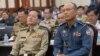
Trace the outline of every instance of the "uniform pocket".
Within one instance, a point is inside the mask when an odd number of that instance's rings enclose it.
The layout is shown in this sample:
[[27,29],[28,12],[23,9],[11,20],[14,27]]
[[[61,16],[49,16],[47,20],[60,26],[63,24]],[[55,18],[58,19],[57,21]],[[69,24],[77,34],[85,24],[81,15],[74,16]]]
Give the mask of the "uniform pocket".
[[41,44],[41,38],[32,38],[32,43],[34,47],[34,48],[39,49],[39,48]]
[[75,36],[74,39],[77,40],[81,40],[81,36]]
[[82,42],[82,38],[80,36],[76,36],[75,38],[74,36],[74,43],[79,44],[83,43]]
[[32,38],[33,43],[35,40],[36,42],[41,41],[41,38]]
[[22,37],[18,40],[21,42],[25,42],[26,41],[26,37]]

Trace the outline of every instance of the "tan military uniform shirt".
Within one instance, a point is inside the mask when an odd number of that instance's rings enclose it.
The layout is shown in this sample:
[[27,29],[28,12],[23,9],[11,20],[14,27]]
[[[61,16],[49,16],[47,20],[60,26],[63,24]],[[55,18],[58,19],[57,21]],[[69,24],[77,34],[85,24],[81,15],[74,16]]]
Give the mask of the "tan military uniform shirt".
[[51,29],[51,28],[55,26],[56,19],[55,21],[55,19],[51,19],[48,21],[44,20],[40,22],[40,25],[47,27],[50,31]]
[[41,27],[37,25],[38,26],[33,26],[35,27],[31,30],[29,30],[29,28],[24,29],[19,32],[18,33],[17,37],[12,48],[11,54],[16,55],[18,55],[18,51],[20,56],[20,54],[37,54],[34,56],[45,56],[45,54],[48,48],[48,34],[47,30],[42,27]]
[[16,36],[16,35],[20,29],[26,28],[27,26],[28,25],[23,25],[19,22],[18,22],[14,24],[13,29],[12,35]]
[[79,17],[77,14],[76,18],[84,23],[87,21],[87,16],[86,15],[82,15],[82,17]]

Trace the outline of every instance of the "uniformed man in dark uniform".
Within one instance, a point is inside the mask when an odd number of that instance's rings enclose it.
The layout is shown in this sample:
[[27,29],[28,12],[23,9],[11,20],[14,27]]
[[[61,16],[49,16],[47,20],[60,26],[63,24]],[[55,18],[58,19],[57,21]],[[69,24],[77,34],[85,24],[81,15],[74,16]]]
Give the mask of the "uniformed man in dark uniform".
[[66,3],[64,6],[64,8],[65,12],[64,10],[65,15],[66,23],[63,24],[58,28],[54,42],[54,56],[88,56],[92,46],[92,43],[91,32],[86,24],[85,24],[81,22],[76,20],[76,16],[77,6],[73,3]]

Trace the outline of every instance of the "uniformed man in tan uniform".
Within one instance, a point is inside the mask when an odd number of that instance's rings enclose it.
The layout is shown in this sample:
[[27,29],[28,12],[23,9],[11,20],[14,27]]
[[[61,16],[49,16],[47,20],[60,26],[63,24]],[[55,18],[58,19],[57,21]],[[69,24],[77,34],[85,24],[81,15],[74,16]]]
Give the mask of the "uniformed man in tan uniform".
[[12,37],[13,35],[14,39],[16,35],[20,29],[27,27],[27,23],[26,25],[27,20],[27,16],[28,12],[24,9],[20,9],[18,12],[18,18],[19,22],[15,23],[13,27]]
[[[46,7],[43,12],[44,14],[44,20],[40,22],[40,25],[47,27],[49,32],[49,44],[53,35],[52,33],[54,32],[52,32],[54,25],[55,27],[55,24],[56,20],[52,18],[52,9],[50,7]],[[49,45],[48,52],[47,50],[46,56],[53,56],[53,47]]]
[[79,20],[83,22],[84,23],[85,23],[87,19],[87,15],[85,15],[84,11],[85,13],[85,11],[83,6],[79,6],[77,9],[77,17],[76,15],[77,20]]
[[39,15],[37,10],[31,10],[28,15],[27,21],[28,27],[24,29],[22,29],[18,32],[17,37],[15,40],[14,44],[12,48],[12,50],[10,54],[14,56],[26,56],[24,55],[29,56],[45,56],[45,54],[48,48],[48,34],[47,30],[43,27],[42,28],[39,24],[39,20],[38,17],[39,19],[38,15]]
[[76,18],[84,23],[86,23],[87,20],[87,16],[86,15],[78,16],[77,14]]
[[40,25],[47,27],[50,31],[51,29],[55,24],[55,21],[57,20],[53,19],[52,18],[52,9],[47,7],[47,8],[44,9],[44,20],[40,22]]

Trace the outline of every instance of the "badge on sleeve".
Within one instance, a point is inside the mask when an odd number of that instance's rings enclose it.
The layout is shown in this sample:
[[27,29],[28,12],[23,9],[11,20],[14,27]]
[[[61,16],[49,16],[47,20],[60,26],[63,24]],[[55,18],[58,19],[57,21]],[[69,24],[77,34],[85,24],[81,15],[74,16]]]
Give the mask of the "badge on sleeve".
[[91,30],[89,28],[86,32],[87,35],[91,35]]
[[90,27],[86,32],[86,34],[91,36],[92,38],[94,34],[94,33],[92,29]]

